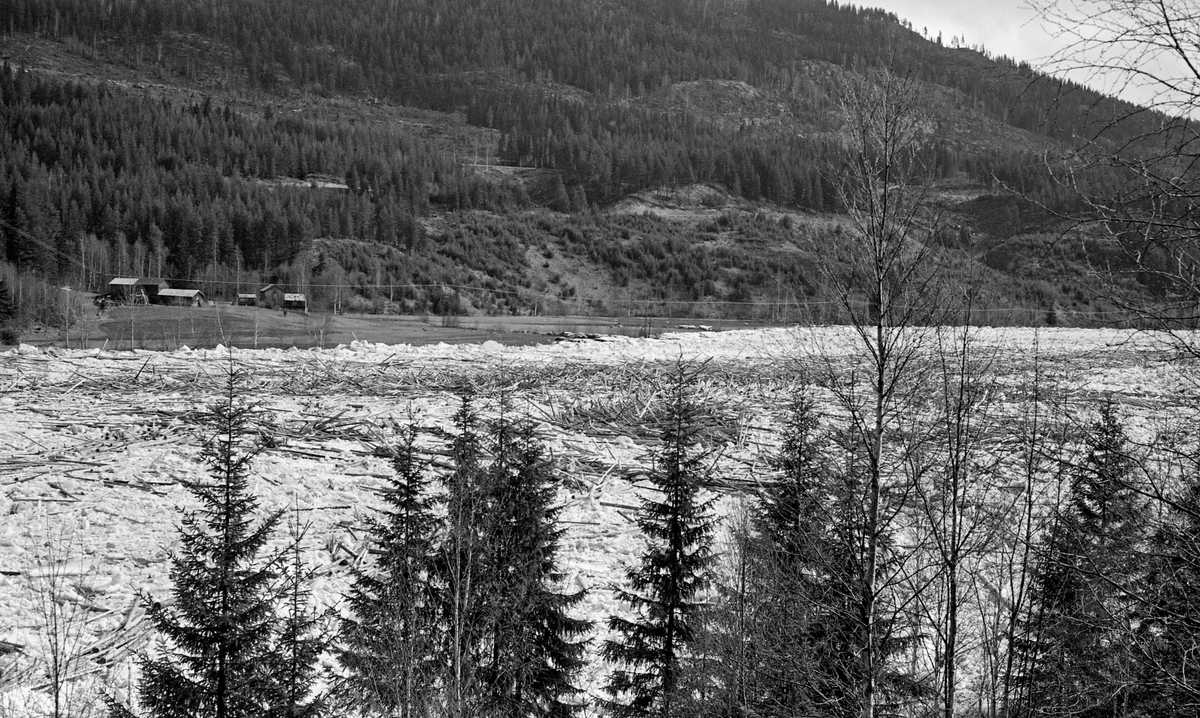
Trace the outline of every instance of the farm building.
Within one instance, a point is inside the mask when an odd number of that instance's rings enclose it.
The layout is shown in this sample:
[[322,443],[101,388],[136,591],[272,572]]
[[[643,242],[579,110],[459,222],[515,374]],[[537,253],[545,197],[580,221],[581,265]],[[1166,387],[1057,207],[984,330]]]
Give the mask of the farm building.
[[160,291],[169,287],[165,280],[156,278],[142,278],[118,277],[109,282],[109,294],[115,302],[150,303],[154,301]]
[[203,294],[200,290],[190,289],[169,289],[159,289],[155,303],[172,306],[187,306],[198,307],[203,305]]
[[301,293],[284,293],[283,308],[306,312],[307,314],[307,305],[305,295]]
[[270,284],[258,290],[257,297],[257,305],[274,309],[282,308],[284,301],[284,289],[275,284]]
[[257,306],[258,295],[251,293],[239,293],[236,298],[235,305],[242,306]]

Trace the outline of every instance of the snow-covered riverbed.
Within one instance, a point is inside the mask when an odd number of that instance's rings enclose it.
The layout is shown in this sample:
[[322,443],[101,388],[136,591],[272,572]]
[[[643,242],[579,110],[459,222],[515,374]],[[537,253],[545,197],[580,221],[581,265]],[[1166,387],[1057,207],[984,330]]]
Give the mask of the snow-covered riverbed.
[[[135,592],[168,596],[166,552],[175,544],[180,507],[192,505],[182,482],[204,476],[197,458],[199,412],[217,396],[230,364],[246,371],[245,397],[261,404],[276,441],[254,463],[255,488],[266,510],[296,505],[310,523],[308,562],[323,568],[314,588],[317,603],[335,607],[345,585],[346,567],[366,549],[362,527],[389,468],[373,451],[389,418],[449,430],[459,386],[477,386],[486,413],[490,394],[504,390],[537,425],[565,474],[563,563],[569,587],[591,589],[580,611],[601,625],[615,607],[610,590],[641,549],[629,508],[638,502],[637,475],[649,468],[656,444],[648,425],[663,377],[676,359],[708,360],[698,389],[718,422],[722,470],[748,482],[767,471],[778,413],[805,373],[806,362],[829,357],[835,364],[861,349],[852,331],[843,328],[679,333],[655,339],[612,338],[513,348],[496,344],[412,347],[357,343],[328,350],[181,350],[169,353],[81,351],[24,347],[0,355],[0,640],[24,646],[26,657],[39,653],[38,614],[27,576],[45,556],[45,542],[65,530],[75,538],[67,558],[77,562],[81,585],[62,599],[89,605],[88,640],[102,647],[113,632],[145,630]],[[1039,368],[1045,381],[1083,411],[1096,399],[1111,396],[1144,422],[1169,415],[1195,390],[1171,360],[1175,353],[1152,334],[1102,330],[985,329],[973,332],[974,350],[993,359],[993,371],[1014,382]],[[96,670],[115,689],[125,690],[127,650],[108,653],[119,660]],[[597,692],[607,670],[596,660],[584,678],[588,689]],[[29,692],[9,693],[10,703],[32,701]],[[730,491],[720,504],[726,511],[740,499]]]

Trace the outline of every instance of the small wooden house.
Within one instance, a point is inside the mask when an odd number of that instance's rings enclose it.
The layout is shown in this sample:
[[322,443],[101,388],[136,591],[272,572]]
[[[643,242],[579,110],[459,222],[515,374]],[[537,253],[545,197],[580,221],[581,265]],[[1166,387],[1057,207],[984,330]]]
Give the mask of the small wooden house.
[[160,291],[169,287],[165,280],[156,278],[147,278],[119,277],[109,281],[109,294],[114,301],[145,304],[154,302]]
[[301,293],[284,293],[283,309],[291,309],[307,313],[307,309],[306,296]]
[[284,303],[284,292],[283,288],[275,284],[270,284],[258,290],[258,306],[276,309],[282,308]]
[[174,289],[166,288],[158,291],[155,303],[172,306],[187,306],[198,307],[203,306],[203,294],[200,290],[190,289]]
[[240,306],[256,306],[257,304],[258,295],[254,293],[239,293],[236,298],[235,305]]

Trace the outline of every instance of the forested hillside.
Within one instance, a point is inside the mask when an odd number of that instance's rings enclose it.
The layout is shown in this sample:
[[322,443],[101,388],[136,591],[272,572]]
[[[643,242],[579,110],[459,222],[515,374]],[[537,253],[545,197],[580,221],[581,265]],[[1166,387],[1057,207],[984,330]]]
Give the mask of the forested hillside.
[[[548,300],[593,301],[574,310],[596,311],[616,292],[641,299],[691,302],[820,301],[823,295],[787,233],[767,246],[716,257],[692,240],[679,243],[657,274],[627,246],[631,237],[649,249],[697,233],[699,222],[648,221],[636,236],[606,209],[632,194],[710,185],[708,210],[727,209],[726,229],[763,205],[795,214],[789,225],[837,243],[836,223],[806,224],[804,218],[841,212],[836,159],[843,144],[837,89],[846,77],[880,66],[921,78],[926,94],[916,163],[929,184],[987,195],[1010,187],[1053,209],[1071,200],[1048,174],[1042,154],[1062,139],[1094,131],[1088,124],[1121,108],[1086,91],[1035,74],[1028,66],[924,37],[891,14],[818,0],[536,2],[500,0],[354,0],[332,4],[315,0],[227,0],[197,4],[180,0],[21,0],[0,5],[4,65],[0,77],[0,230],[9,271],[95,289],[116,273],[160,274],[225,296],[243,282],[278,280],[315,288],[345,284],[353,294],[386,287],[391,311],[446,310],[445,292],[478,291],[452,305],[494,311],[544,311]],[[1019,270],[993,251],[1023,231],[1045,230],[1032,203],[983,218],[955,205],[958,263],[988,274],[995,305],[1049,310],[1079,290],[1079,264],[1067,276]],[[585,297],[533,255],[551,244],[568,250],[567,275],[598,276],[608,289]],[[354,256],[329,264],[324,247],[354,239]],[[751,230],[750,243],[780,234]]]

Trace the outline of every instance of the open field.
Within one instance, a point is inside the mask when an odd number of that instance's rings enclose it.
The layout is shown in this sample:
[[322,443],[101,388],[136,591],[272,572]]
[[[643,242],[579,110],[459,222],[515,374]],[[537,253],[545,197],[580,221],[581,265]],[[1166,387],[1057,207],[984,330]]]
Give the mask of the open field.
[[326,348],[358,341],[375,343],[421,345],[441,343],[454,344],[496,341],[511,347],[547,342],[564,333],[652,337],[667,331],[691,331],[702,325],[716,330],[760,327],[766,324],[738,320],[676,319],[641,317],[527,316],[416,316],[352,314],[308,314],[218,303],[200,308],[146,305],[113,307],[100,314],[88,310],[82,318],[74,320],[69,332],[44,328],[24,334],[22,340],[36,346],[55,345],[76,348],[175,350],[182,348],[210,348],[221,345],[243,348]]
[[[843,362],[856,351],[852,333],[838,328],[672,333],[653,340],[623,337],[507,347],[484,329],[445,331],[414,319],[384,331],[382,319],[337,317],[338,326],[322,338],[328,347],[361,332],[432,334],[428,345],[358,341],[325,350],[233,349],[143,351],[82,350],[26,346],[0,355],[0,641],[22,645],[26,661],[38,655],[38,621],[27,579],[37,569],[36,548],[65,528],[74,534],[79,586],[63,599],[88,606],[87,640],[104,660],[88,669],[121,694],[130,687],[129,658],[149,632],[134,592],[165,598],[169,594],[167,551],[177,544],[178,508],[193,500],[182,484],[204,476],[197,455],[200,410],[218,393],[230,362],[250,373],[245,392],[267,411],[261,429],[276,439],[254,465],[254,488],[267,510],[296,505],[312,523],[308,560],[320,568],[314,591],[318,604],[337,607],[349,567],[367,556],[363,527],[389,468],[372,450],[386,435],[385,420],[411,417],[427,430],[424,444],[437,451],[436,431],[450,428],[457,388],[472,384],[485,398],[502,386],[534,421],[566,477],[563,549],[567,587],[590,589],[580,611],[600,623],[617,608],[610,590],[641,549],[630,507],[637,505],[658,439],[650,424],[664,374],[677,358],[707,360],[698,390],[709,415],[708,442],[719,451],[721,510],[730,511],[769,470],[781,410],[814,361]],[[1099,399],[1113,398],[1137,432],[1146,433],[1196,400],[1194,385],[1181,376],[1173,351],[1152,334],[1098,330],[989,330],[974,331],[977,351],[995,358],[997,411],[1018,413],[1019,388],[1039,363],[1048,394],[1052,386],[1064,417],[1085,422]],[[225,306],[217,310],[171,310],[158,315],[130,311],[131,323],[160,332],[211,312],[237,338],[252,330],[250,313]],[[32,676],[21,688],[7,687],[9,706],[38,705]],[[583,684],[596,695],[609,670],[594,655]],[[306,317],[288,314],[290,336],[307,335]],[[450,345],[469,335],[484,343]],[[102,327],[126,321],[114,312]],[[179,345],[208,344],[184,335]]]

